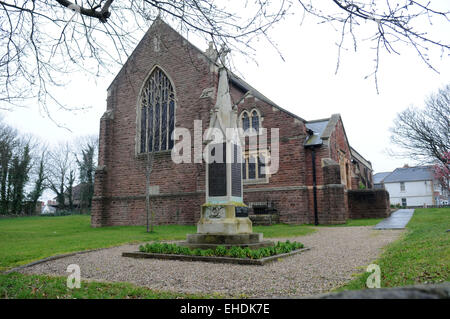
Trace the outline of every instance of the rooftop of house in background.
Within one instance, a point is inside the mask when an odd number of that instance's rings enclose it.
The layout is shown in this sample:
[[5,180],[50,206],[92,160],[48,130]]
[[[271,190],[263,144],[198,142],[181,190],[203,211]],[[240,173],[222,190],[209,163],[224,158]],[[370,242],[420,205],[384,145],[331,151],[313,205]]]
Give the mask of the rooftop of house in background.
[[374,184],[377,184],[382,183],[387,176],[393,172],[381,172],[373,175],[373,180]]
[[432,166],[416,166],[414,167],[404,167],[396,169],[382,180],[382,182],[387,183],[403,182],[414,181],[419,181],[432,180],[434,179],[432,170]]

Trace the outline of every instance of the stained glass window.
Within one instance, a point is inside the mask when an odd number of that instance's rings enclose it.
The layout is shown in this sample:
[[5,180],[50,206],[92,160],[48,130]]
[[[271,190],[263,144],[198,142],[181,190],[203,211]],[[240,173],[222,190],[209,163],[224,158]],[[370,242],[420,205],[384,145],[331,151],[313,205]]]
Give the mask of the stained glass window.
[[169,79],[161,69],[155,68],[145,84],[141,94],[140,117],[140,152],[169,150],[173,148],[174,143],[172,138],[172,134],[174,130],[175,118],[175,94],[172,84]]

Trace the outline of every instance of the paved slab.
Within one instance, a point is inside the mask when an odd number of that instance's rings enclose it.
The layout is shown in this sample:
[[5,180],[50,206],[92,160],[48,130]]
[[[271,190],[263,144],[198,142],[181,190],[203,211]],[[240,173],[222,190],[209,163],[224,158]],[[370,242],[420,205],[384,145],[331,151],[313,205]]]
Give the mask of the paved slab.
[[375,229],[404,229],[412,217],[414,212],[414,209],[400,209],[395,212],[389,217],[383,220],[377,224],[374,228]]

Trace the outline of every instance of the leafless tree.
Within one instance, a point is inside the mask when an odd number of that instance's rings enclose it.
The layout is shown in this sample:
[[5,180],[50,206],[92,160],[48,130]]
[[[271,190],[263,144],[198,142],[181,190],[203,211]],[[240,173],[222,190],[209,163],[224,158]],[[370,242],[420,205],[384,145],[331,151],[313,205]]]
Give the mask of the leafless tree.
[[330,13],[325,9],[318,8],[316,3],[298,0],[306,12],[313,15],[325,22],[333,24],[340,30],[340,38],[337,44],[338,48],[338,55],[336,73],[339,69],[341,53],[347,38],[350,38],[355,52],[359,43],[363,40],[357,32],[363,25],[368,29],[367,38],[373,45],[375,66],[372,73],[366,77],[373,76],[378,92],[378,81],[377,76],[380,63],[380,55],[382,51],[399,55],[403,44],[413,49],[427,66],[437,72],[439,71],[433,66],[429,52],[432,47],[441,49],[442,56],[450,52],[450,43],[448,39],[442,40],[439,35],[444,36],[445,32],[440,32],[436,29],[440,27],[444,30],[448,29],[450,22],[450,8],[448,3],[442,2],[440,7],[434,2],[429,1],[393,0],[380,1],[370,0],[334,0],[330,1],[340,10],[334,13]]
[[47,180],[49,187],[56,195],[58,205],[60,209],[64,208],[66,205],[66,197],[72,206],[72,196],[71,189],[75,181],[75,161],[73,157],[72,146],[67,142],[59,144],[48,153]]
[[396,151],[395,155],[412,158],[422,163],[436,164],[448,172],[450,169],[449,157],[450,147],[450,85],[447,85],[436,93],[430,96],[425,102],[425,107],[421,109],[411,107],[400,113],[398,115],[391,130],[392,134],[391,138],[392,142],[399,146],[403,151]]
[[269,34],[272,27],[300,8],[304,15],[312,15],[340,30],[338,66],[340,59],[340,49],[344,47],[345,39],[351,37],[355,50],[358,42],[365,39],[356,32],[362,25],[371,27],[373,32],[369,39],[375,43],[374,49],[376,65],[373,74],[376,78],[381,50],[398,54],[402,44],[409,44],[429,67],[434,68],[426,52],[432,47],[441,48],[444,55],[450,50],[450,44],[434,37],[433,27],[441,25],[448,28],[450,10],[440,8],[430,1],[388,0],[384,2],[371,0],[339,0],[319,1],[297,0],[265,1],[255,0],[230,3],[216,0],[169,0],[165,1],[147,0],[138,1],[88,0],[71,1],[63,0],[0,0],[0,108],[10,109],[23,103],[24,99],[34,98],[47,114],[49,105],[56,105],[61,108],[72,109],[74,105],[63,105],[56,96],[53,89],[67,84],[65,75],[70,72],[82,70],[95,76],[103,74],[114,65],[123,63],[150,24],[159,15],[186,36],[194,32],[213,42],[216,49],[226,47],[233,50],[235,54],[242,53],[250,56],[254,53],[253,42],[262,37],[277,49]]

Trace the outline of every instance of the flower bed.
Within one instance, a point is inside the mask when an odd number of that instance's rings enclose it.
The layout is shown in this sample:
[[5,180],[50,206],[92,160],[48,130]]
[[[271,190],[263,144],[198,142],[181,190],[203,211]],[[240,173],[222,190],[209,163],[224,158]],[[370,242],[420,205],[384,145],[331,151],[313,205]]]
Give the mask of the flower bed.
[[277,255],[286,254],[299,249],[304,248],[304,244],[297,242],[291,242],[288,240],[285,242],[278,242],[273,246],[259,248],[255,249],[236,247],[232,247],[228,249],[223,246],[219,246],[215,249],[191,249],[187,247],[180,246],[176,244],[162,243],[157,242],[149,244],[141,245],[138,250],[143,253],[165,254],[169,254],[191,256],[216,257],[226,257],[246,259],[260,259]]

